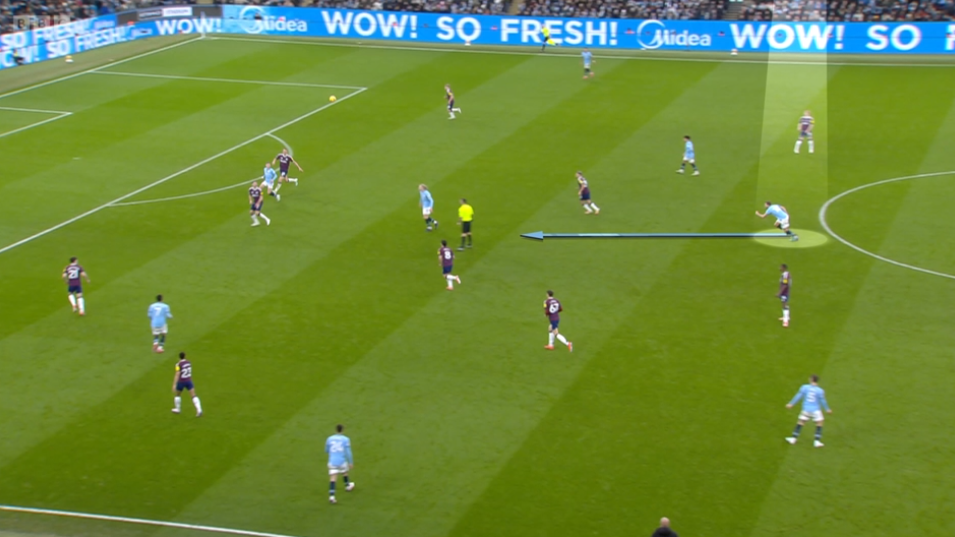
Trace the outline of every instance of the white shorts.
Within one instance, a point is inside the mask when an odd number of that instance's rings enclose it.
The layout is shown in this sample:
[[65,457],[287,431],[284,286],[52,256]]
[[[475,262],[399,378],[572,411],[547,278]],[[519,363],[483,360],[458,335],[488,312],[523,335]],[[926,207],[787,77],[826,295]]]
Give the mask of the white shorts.
[[330,477],[331,476],[348,473],[349,467],[347,463],[340,466],[333,466],[332,464],[328,464],[328,469]]
[[422,215],[426,217],[430,216],[430,215],[432,211],[432,207],[423,207],[422,210]]
[[817,423],[824,421],[823,413],[820,409],[812,412],[802,411],[799,416],[799,421],[806,421],[811,420]]
[[264,182],[262,183],[262,187],[267,189],[270,191],[274,190],[274,183]]
[[776,226],[782,229],[785,229],[789,227],[789,218],[787,217],[783,219],[777,219],[776,224]]
[[153,327],[152,329],[152,333],[154,336],[157,335],[163,335],[167,334],[167,325],[163,325],[162,327]]

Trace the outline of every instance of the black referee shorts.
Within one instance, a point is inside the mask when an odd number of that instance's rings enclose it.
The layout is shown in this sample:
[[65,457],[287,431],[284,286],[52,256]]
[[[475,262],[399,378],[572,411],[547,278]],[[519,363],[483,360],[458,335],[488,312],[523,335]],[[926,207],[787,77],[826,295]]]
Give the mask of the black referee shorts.
[[471,231],[471,226],[472,222],[470,221],[466,221],[462,222],[462,233],[470,233]]

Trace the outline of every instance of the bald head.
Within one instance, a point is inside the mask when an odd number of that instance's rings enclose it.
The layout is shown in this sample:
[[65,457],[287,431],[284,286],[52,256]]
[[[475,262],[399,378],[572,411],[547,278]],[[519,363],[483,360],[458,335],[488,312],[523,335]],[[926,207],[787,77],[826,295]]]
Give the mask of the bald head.
[[663,527],[670,527],[670,521],[667,517],[663,517],[660,521],[660,526]]

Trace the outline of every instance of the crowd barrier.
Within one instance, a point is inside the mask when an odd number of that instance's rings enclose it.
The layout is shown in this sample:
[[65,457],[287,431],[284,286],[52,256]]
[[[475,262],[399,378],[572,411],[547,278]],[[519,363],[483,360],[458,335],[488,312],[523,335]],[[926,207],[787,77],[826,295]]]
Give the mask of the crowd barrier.
[[138,39],[181,34],[232,34],[264,36],[341,38],[427,44],[528,46],[541,45],[541,27],[548,26],[555,41],[565,46],[623,50],[668,50],[726,52],[755,52],[950,55],[955,54],[955,23],[865,23],[705,21],[562,18],[466,15],[227,5],[223,6],[170,6],[149,8],[0,36],[0,69],[62,57],[97,48]]

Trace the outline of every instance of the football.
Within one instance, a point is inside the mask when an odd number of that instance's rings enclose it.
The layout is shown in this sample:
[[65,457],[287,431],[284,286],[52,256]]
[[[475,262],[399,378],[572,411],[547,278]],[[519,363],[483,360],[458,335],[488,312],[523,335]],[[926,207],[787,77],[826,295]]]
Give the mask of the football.
[[330,102],[335,102],[337,100],[335,96],[333,95],[334,96],[330,96],[329,99]]

